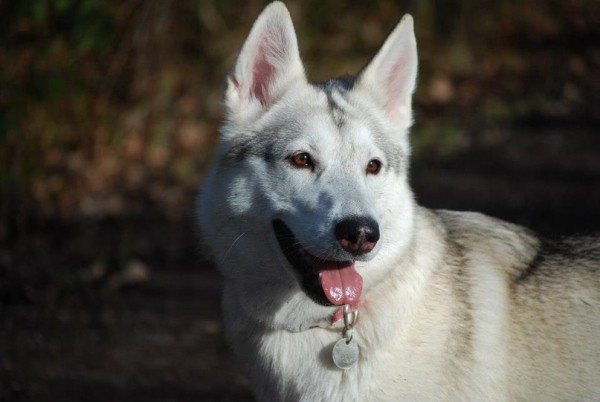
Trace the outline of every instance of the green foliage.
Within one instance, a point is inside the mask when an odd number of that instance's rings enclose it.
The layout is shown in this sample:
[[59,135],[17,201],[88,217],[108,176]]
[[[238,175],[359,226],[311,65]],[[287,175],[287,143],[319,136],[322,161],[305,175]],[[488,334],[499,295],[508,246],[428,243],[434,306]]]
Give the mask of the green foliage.
[[[109,7],[103,6],[104,2],[97,2],[93,0],[59,0],[55,1],[41,0],[30,0],[26,1],[10,2],[3,17],[9,23],[8,34],[18,41],[22,40],[21,35],[25,33],[30,37],[35,36],[43,36],[47,47],[51,47],[56,40],[64,40],[70,43],[77,56],[93,50],[106,50],[106,46],[112,41],[112,30],[115,16],[110,14]],[[17,32],[24,26],[28,26],[27,32]]]
[[[6,202],[15,197],[31,200],[35,191],[35,183],[52,176],[54,192],[63,191],[64,178],[59,179],[46,162],[49,152],[68,153],[80,149],[86,136],[81,134],[90,128],[91,109],[105,65],[100,60],[113,48],[116,38],[117,16],[109,3],[92,0],[31,0],[0,3],[0,59],[9,60],[0,71],[0,195]],[[17,208],[16,212],[26,214],[26,207],[17,202],[10,208]],[[0,212],[9,208],[0,204]],[[56,199],[56,193],[51,198]]]
[[[193,194],[212,152],[222,111],[221,102],[224,79],[254,19],[268,1],[240,2],[229,0],[151,0],[137,1],[95,0],[22,0],[0,2],[0,146],[0,197],[27,201],[38,211],[52,215],[124,213],[121,205],[131,205],[132,195],[165,204],[165,208],[179,205],[185,194]],[[594,114],[595,92],[591,77],[596,56],[594,2],[538,2],[525,7],[514,1],[489,1],[484,8],[478,1],[382,1],[351,4],[336,0],[289,1],[288,5],[295,22],[309,76],[316,80],[355,71],[366,63],[404,13],[414,14],[420,59],[419,84],[415,99],[416,125],[412,138],[417,156],[430,152],[454,154],[485,137],[486,128],[510,125],[533,116],[552,119],[556,113],[568,120]],[[13,211],[18,201],[0,209]],[[20,211],[25,214],[34,213],[24,206]]]

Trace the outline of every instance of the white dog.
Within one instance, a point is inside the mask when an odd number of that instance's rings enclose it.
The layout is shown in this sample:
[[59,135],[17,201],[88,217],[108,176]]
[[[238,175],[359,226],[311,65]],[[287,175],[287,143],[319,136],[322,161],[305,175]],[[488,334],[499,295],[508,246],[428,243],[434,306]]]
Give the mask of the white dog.
[[355,400],[600,400],[600,241],[590,238],[568,239],[555,243],[541,239],[529,230],[479,214],[427,210],[416,205],[408,181],[409,154],[408,131],[412,121],[411,100],[417,73],[417,52],[411,16],[405,16],[373,59],[357,76],[337,78],[317,85],[307,82],[290,16],[282,2],[269,5],[255,23],[227,82],[225,99],[226,115],[214,164],[205,181],[198,204],[202,237],[224,277],[223,302],[227,337],[245,368],[258,400],[348,401]]

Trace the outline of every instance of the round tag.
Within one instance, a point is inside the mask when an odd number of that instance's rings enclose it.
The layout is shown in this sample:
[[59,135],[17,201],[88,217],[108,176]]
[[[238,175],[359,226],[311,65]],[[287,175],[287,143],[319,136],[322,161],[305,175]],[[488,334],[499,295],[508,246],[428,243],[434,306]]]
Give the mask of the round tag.
[[359,349],[358,345],[353,337],[348,340],[344,338],[337,341],[333,348],[332,354],[332,358],[335,365],[339,368],[344,370],[349,369],[355,366],[358,361],[359,355]]

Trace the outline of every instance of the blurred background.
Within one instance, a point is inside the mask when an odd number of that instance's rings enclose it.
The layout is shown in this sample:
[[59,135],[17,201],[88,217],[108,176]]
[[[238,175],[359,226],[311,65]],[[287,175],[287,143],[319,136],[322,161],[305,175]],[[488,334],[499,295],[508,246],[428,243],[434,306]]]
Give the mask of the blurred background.
[[[194,199],[212,155],[223,110],[221,104],[225,78],[253,22],[267,2],[219,0],[156,0],[134,1],[100,0],[0,0],[0,401],[194,401],[250,399],[246,382],[223,339],[219,307],[219,278],[211,264],[200,253],[194,225]],[[550,234],[590,233],[600,228],[600,73],[600,1],[401,1],[345,2],[337,0],[288,1],[309,77],[315,81],[357,71],[371,58],[405,12],[414,15],[420,59],[420,71],[412,136],[414,151],[412,180],[419,203],[427,206],[480,211]]]

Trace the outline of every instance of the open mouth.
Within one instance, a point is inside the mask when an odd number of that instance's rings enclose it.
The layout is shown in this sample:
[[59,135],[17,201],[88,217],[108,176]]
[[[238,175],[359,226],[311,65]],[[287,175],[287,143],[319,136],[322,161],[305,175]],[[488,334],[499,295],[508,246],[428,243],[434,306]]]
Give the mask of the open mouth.
[[337,305],[350,304],[359,300],[362,292],[362,278],[355,269],[353,261],[338,261],[319,258],[309,253],[301,244],[290,229],[283,221],[276,219],[272,223],[276,237],[282,252],[301,279],[301,284],[305,292],[316,302],[323,305]]

